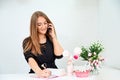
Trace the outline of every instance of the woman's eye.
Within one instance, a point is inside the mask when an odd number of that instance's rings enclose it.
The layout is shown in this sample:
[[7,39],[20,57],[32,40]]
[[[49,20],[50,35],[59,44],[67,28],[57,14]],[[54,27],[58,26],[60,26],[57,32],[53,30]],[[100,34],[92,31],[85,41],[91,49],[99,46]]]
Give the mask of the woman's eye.
[[41,26],[41,24],[37,24],[37,26]]
[[36,26],[40,26],[42,25],[38,25]]
[[47,23],[44,23],[44,25],[47,25]]

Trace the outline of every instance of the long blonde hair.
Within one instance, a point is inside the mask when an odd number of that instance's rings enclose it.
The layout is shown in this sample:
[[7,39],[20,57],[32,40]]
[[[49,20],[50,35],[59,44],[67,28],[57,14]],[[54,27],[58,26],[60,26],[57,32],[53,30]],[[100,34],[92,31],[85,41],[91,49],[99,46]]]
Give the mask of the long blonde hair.
[[[42,54],[40,48],[39,39],[37,29],[37,25],[36,25],[38,17],[41,16],[45,18],[47,22],[48,23],[52,23],[50,19],[48,18],[46,14],[40,11],[36,11],[36,13],[35,11],[31,17],[30,26],[30,36],[24,39],[23,44],[23,49],[25,54],[26,51],[30,51],[31,50],[33,54],[37,55],[38,54]],[[51,39],[51,37],[47,32],[46,35],[47,36]]]

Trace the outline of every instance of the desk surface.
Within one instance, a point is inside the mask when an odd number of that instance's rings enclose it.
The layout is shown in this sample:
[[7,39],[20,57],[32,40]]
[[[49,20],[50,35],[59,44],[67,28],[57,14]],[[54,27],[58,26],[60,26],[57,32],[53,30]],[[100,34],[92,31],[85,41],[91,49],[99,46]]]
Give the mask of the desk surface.
[[0,75],[0,80],[96,80],[95,77],[96,76],[92,76],[85,78],[78,78],[74,76],[65,76],[52,78],[40,78],[32,77],[36,75],[32,74],[4,74],[6,75],[2,74],[4,75]]
[[74,76],[64,76],[53,78],[48,78],[50,79],[47,78],[43,78],[45,79],[41,78],[35,78],[35,74],[0,74],[0,80],[120,80],[120,75],[119,77],[120,71],[120,70],[109,68],[103,68],[98,76],[93,75],[95,76],[90,76],[86,78],[78,78]]

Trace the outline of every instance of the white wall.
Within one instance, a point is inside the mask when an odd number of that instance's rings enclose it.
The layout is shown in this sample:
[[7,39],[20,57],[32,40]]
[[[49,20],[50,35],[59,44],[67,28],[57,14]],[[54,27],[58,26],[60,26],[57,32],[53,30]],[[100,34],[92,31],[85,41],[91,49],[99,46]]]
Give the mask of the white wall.
[[120,61],[119,63],[120,59],[119,61],[120,57],[120,51],[119,53],[120,47],[119,48],[120,44],[120,35],[119,37],[120,31],[120,0],[99,0],[99,7],[98,11],[99,9],[98,13],[99,12],[98,16],[99,14],[98,23],[99,21],[98,28],[99,31],[98,32],[100,39],[104,41],[104,45],[106,49],[105,48],[105,52],[104,56],[106,57],[106,63],[107,65],[115,67],[120,69]]
[[[29,71],[29,67],[24,58],[22,50],[22,42],[25,37],[29,35],[29,24],[30,18],[33,12],[37,10],[40,10],[46,13],[53,22],[57,31],[57,35],[60,42],[64,48],[72,52],[75,47],[78,46],[87,45],[92,42],[95,41],[99,40],[103,42],[105,46],[105,56],[107,59],[108,63],[106,64],[111,65],[115,64],[118,68],[120,65],[118,62],[118,56],[120,56],[118,52],[119,48],[118,46],[120,37],[115,35],[118,35],[120,31],[118,26],[120,26],[117,21],[120,21],[120,19],[118,13],[120,13],[118,10],[120,6],[117,4],[119,3],[114,0],[110,0],[114,2],[112,2],[101,0],[50,0],[52,1],[44,0],[3,0],[1,1],[0,2],[0,50],[0,72],[1,74],[6,73],[26,73]],[[62,61],[66,60],[64,58],[60,60],[55,61],[59,67],[65,67],[66,63],[61,64],[61,60]],[[111,10],[105,11],[108,9],[107,7],[116,8]],[[109,12],[114,12],[116,13],[112,13],[106,17],[106,13],[111,13]],[[111,54],[116,54],[115,57]],[[112,38],[113,35],[115,39]],[[111,57],[113,62],[111,62]],[[114,7],[114,5],[118,6]],[[106,8],[102,8],[105,6]],[[114,18],[114,20],[111,19],[112,18]],[[111,3],[111,5],[108,4]],[[109,19],[110,18],[107,17],[112,17]],[[114,23],[111,22],[114,21]],[[115,27],[116,29],[113,28]]]

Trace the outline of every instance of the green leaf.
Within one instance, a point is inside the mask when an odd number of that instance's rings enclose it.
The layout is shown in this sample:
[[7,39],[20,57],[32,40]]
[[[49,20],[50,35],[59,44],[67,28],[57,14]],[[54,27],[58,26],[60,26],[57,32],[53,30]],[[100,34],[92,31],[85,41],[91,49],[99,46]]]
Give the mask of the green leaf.
[[[103,51],[104,47],[98,42],[93,42],[95,43],[92,43],[88,49],[83,46],[82,47],[81,49],[82,51],[80,55],[80,57],[81,57],[85,60],[93,60],[91,61],[98,59],[98,57],[99,53]],[[90,56],[88,56],[89,53],[93,54]]]

